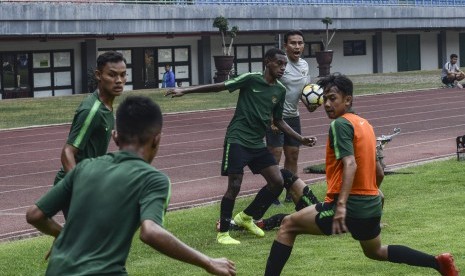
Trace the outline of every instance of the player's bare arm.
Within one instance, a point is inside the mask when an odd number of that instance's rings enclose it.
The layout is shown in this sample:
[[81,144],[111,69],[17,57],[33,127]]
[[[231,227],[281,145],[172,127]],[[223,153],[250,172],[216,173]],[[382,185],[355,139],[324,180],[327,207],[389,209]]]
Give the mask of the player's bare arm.
[[186,94],[193,93],[205,93],[218,92],[226,90],[226,87],[223,81],[222,83],[210,84],[204,85],[192,86],[184,88],[172,88],[168,89],[165,93],[165,96],[178,97],[180,97]]
[[282,119],[280,119],[274,118],[273,121],[275,126],[284,133],[290,136],[299,141],[304,145],[311,147],[315,145],[317,140],[317,138],[312,136],[310,137],[305,137],[301,135],[296,132]]
[[234,262],[231,261],[224,258],[213,259],[194,249],[185,244],[169,232],[151,220],[144,220],[141,225],[140,239],[145,243],[160,252],[172,258],[188,263],[204,268],[208,272],[215,275],[236,275],[236,270]]
[[343,175],[341,189],[337,198],[335,216],[334,214],[332,230],[333,234],[339,234],[347,232],[348,230],[345,223],[346,213],[346,205],[353,183],[357,167],[354,155],[350,155],[342,158],[343,168]]
[[62,230],[62,226],[52,219],[47,217],[36,205],[33,205],[33,206],[29,208],[26,214],[26,219],[28,223],[32,225],[36,228],[41,232],[48,235],[52,236],[56,238]]
[[61,162],[65,173],[66,173],[73,169],[76,165],[76,156],[79,151],[79,149],[71,145],[67,144],[65,144],[62,150],[61,157]]

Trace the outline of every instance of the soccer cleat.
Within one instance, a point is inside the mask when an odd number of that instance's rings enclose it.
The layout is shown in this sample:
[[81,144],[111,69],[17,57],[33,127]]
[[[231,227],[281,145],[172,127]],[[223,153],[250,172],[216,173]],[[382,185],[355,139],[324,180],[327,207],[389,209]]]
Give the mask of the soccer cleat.
[[439,268],[439,272],[444,276],[457,276],[459,275],[459,271],[457,267],[455,265],[453,256],[449,253],[444,253],[435,257],[437,261]]
[[461,83],[457,82],[456,85],[458,88],[462,89],[463,87],[463,85]]
[[217,234],[217,242],[221,244],[228,245],[235,245],[240,244],[240,241],[237,240],[230,237],[229,232],[220,232],[218,233]]
[[234,218],[234,222],[238,225],[244,228],[253,234],[259,237],[263,237],[265,235],[264,231],[257,226],[253,221],[252,217],[247,215],[243,212],[239,212]]

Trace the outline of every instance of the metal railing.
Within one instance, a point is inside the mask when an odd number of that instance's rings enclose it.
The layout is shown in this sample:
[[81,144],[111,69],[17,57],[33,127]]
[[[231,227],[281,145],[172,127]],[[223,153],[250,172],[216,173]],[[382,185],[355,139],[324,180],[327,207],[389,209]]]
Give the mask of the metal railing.
[[383,6],[429,6],[433,7],[448,6],[465,6],[465,0],[253,0],[255,1],[249,0],[0,0],[0,3],[11,2],[21,3],[25,2],[34,3],[104,3],[139,4],[177,5],[348,5],[353,6],[360,5]]

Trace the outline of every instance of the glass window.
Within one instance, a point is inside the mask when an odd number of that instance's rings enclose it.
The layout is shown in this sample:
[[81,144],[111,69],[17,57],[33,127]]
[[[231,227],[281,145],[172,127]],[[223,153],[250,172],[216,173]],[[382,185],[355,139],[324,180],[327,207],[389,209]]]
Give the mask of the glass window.
[[50,87],[51,85],[51,75],[48,71],[47,73],[34,73],[34,87]]
[[55,52],[54,54],[53,52],[54,62],[54,67],[70,67],[71,65],[71,56],[70,52]]
[[[158,52],[158,62],[172,62],[172,53],[171,49],[159,49]],[[164,69],[161,71],[164,72]]]
[[132,68],[127,68],[126,71],[126,82],[130,83],[131,81],[132,83]]
[[178,62],[183,62],[188,61],[188,48],[176,48],[175,51],[175,61]]
[[175,78],[178,79],[185,79],[189,78],[189,67],[187,66],[176,66],[175,69]]
[[263,67],[262,62],[252,62],[251,65],[251,72],[261,72],[263,71]]
[[55,72],[54,75],[54,85],[57,86],[68,86],[72,84],[71,77],[71,72],[69,71],[65,71],[67,72]]
[[248,63],[238,63],[237,66],[237,73],[238,75],[249,72],[249,68]]
[[131,50],[118,50],[118,52],[122,53],[124,58],[126,59],[126,63],[128,64],[132,64],[132,54]]
[[362,55],[366,55],[366,41],[364,40],[351,40],[347,41],[344,41],[343,44],[343,48],[344,56],[351,56]]
[[236,49],[237,52],[236,57],[238,59],[243,59],[248,58],[248,46],[237,46]]
[[322,51],[323,50],[323,46],[322,42],[308,42],[306,46],[304,52],[304,56],[307,57],[316,57],[316,52]]
[[251,46],[251,58],[262,58],[262,46],[260,45],[258,46]]
[[50,53],[34,53],[33,56],[33,68],[50,68]]

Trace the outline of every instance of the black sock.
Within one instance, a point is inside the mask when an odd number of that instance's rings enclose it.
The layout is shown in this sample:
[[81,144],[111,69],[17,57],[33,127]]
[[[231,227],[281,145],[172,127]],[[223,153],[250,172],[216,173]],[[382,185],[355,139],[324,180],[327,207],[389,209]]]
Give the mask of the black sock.
[[263,219],[263,229],[266,230],[271,230],[275,228],[279,227],[282,221],[287,214],[276,214],[267,219]]
[[235,202],[235,200],[224,197],[223,197],[221,202],[220,211],[220,232],[225,232],[229,231],[231,218],[232,218],[232,213],[234,208]]
[[387,251],[388,249],[388,261],[395,263],[402,263],[414,266],[427,267],[433,268],[437,270],[439,269],[435,256],[430,255],[410,248],[405,246],[399,245],[389,245]]
[[257,220],[262,218],[265,213],[271,205],[279,195],[280,194],[276,195],[267,188],[267,186],[264,186],[257,194],[254,199],[250,204],[244,211],[244,213],[248,215],[253,217],[253,219]]
[[265,276],[279,276],[281,273],[283,268],[290,256],[292,251],[293,246],[288,246],[281,243],[275,240],[272,245],[268,259],[265,272]]

